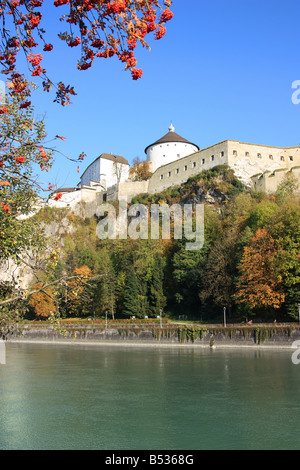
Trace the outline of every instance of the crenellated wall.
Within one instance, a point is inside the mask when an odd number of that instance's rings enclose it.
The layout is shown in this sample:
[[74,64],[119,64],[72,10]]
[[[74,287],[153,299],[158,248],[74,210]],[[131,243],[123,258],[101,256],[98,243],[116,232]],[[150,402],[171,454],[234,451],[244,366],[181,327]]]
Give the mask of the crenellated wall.
[[[271,194],[275,193],[280,184],[284,182],[288,176],[293,176],[300,182],[300,166],[297,166],[290,169],[291,170],[283,169],[276,170],[273,172],[268,171],[253,176],[252,179],[254,186],[257,191],[262,191],[268,193],[266,194]],[[298,192],[300,192],[300,186],[299,184]]]

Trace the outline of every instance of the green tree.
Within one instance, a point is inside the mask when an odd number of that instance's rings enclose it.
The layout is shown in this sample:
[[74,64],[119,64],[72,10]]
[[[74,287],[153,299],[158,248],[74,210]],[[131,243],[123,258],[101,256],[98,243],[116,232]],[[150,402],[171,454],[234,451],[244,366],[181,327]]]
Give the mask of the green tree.
[[252,230],[254,234],[257,229],[265,227],[272,216],[277,210],[278,206],[274,200],[266,199],[254,206],[250,213],[249,217],[247,221],[248,227],[249,225]]
[[282,280],[285,297],[285,301],[283,305],[283,310],[289,317],[294,319],[298,317],[298,303],[300,303],[300,214],[300,198],[295,195],[292,197],[286,197],[282,203],[280,203],[277,210],[270,219],[267,227],[273,237],[278,243],[281,249],[278,255],[280,260],[279,265],[279,273]]
[[178,242],[179,250],[174,253],[171,260],[171,270],[168,271],[169,276],[168,283],[168,293],[169,301],[173,309],[177,310],[179,309],[181,313],[187,315],[193,312],[194,315],[200,313],[200,305],[199,292],[202,288],[202,281],[201,276],[206,262],[208,247],[206,243],[201,251],[186,251],[184,244]]
[[150,310],[153,316],[159,315],[161,311],[165,308],[166,302],[166,297],[164,294],[164,261],[161,255],[157,253],[154,258],[154,263],[152,269],[152,275],[151,280],[149,284],[149,298]]
[[36,176],[33,169],[35,165],[44,171],[52,165],[52,150],[46,149],[44,143],[46,136],[45,125],[43,121],[34,119],[33,108],[29,107],[20,111],[17,97],[13,99],[6,103],[7,112],[0,116],[0,227],[0,260],[16,257],[29,248],[40,245],[42,239],[40,226],[31,218],[25,218],[30,214],[38,199],[37,191],[43,189],[47,191],[47,187],[41,188],[36,182]]
[[140,307],[139,296],[140,294],[139,289],[139,285],[137,277],[135,271],[133,267],[131,267],[126,280],[126,284],[124,294],[124,303],[123,314],[126,316],[132,317],[130,316],[140,317]]
[[299,189],[299,184],[298,180],[295,175],[290,172],[288,172],[287,174],[286,172],[284,179],[280,185],[278,187],[276,191],[276,197],[279,202],[284,201],[285,199],[290,197],[297,193]]
[[234,304],[235,282],[237,275],[237,265],[241,255],[238,248],[238,244],[241,233],[236,225],[231,230],[224,232],[222,238],[218,239],[210,248],[205,266],[201,274],[202,288],[199,293],[199,297],[204,304],[209,302],[211,313],[215,316],[216,306],[220,312],[222,307],[227,307],[229,315]]
[[109,255],[107,251],[102,250],[101,254],[101,258],[102,264],[100,272],[104,275],[98,288],[98,294],[94,300],[95,306],[95,311],[99,310],[102,314],[106,312],[111,316],[114,321],[115,315],[117,299],[117,282],[115,273],[113,265]]

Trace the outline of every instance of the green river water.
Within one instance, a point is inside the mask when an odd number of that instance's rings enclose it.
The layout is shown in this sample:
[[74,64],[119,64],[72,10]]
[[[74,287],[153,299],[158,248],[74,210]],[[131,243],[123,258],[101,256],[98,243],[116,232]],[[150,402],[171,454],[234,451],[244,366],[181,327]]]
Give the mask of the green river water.
[[166,347],[68,345],[8,343],[6,347],[6,364],[0,365],[0,450],[7,450],[97,450],[160,450],[265,449],[299,449],[300,403],[300,366],[291,362],[291,350],[223,349]]

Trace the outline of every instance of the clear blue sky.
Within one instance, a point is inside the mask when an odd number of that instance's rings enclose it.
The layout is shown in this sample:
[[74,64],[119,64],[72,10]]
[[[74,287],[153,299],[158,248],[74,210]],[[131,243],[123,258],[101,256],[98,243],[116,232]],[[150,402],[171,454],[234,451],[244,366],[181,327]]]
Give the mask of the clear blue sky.
[[71,105],[64,107],[52,102],[53,97],[39,91],[33,101],[38,115],[45,115],[49,137],[59,134],[66,137],[66,142],[57,142],[57,148],[72,158],[84,151],[88,155],[80,166],[80,173],[76,173],[76,165],[67,161],[62,157],[57,157],[52,170],[41,179],[46,183],[54,181],[58,187],[76,185],[84,168],[103,152],[121,155],[131,163],[136,156],[145,159],[144,148],[165,134],[172,120],[176,132],[203,148],[226,139],[276,146],[292,146],[300,144],[300,105],[294,105],[291,100],[292,90],[291,85],[294,80],[300,80],[300,1],[295,0],[174,0],[172,8],[174,19],[168,23],[167,34],[159,41],[151,40],[151,52],[141,48],[137,49],[138,68],[143,68],[144,74],[141,80],[132,81],[130,73],[123,70],[123,64],[116,59],[96,60],[92,68],[81,72],[76,69],[78,50],[69,48],[61,41],[53,38],[57,29],[57,9],[52,7],[52,0],[44,17],[49,39],[55,46],[55,52],[48,53],[46,65],[50,76],[74,86],[78,94]]

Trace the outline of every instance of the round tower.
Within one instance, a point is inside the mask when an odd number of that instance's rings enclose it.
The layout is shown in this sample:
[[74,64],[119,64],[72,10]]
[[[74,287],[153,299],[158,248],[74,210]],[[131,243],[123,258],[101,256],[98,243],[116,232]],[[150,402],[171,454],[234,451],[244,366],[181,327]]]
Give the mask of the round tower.
[[150,170],[153,172],[158,168],[163,165],[170,163],[178,159],[199,151],[199,147],[185,139],[176,133],[172,123],[169,128],[169,132],[157,141],[146,147],[145,152],[147,156],[147,161],[151,162],[151,166]]

